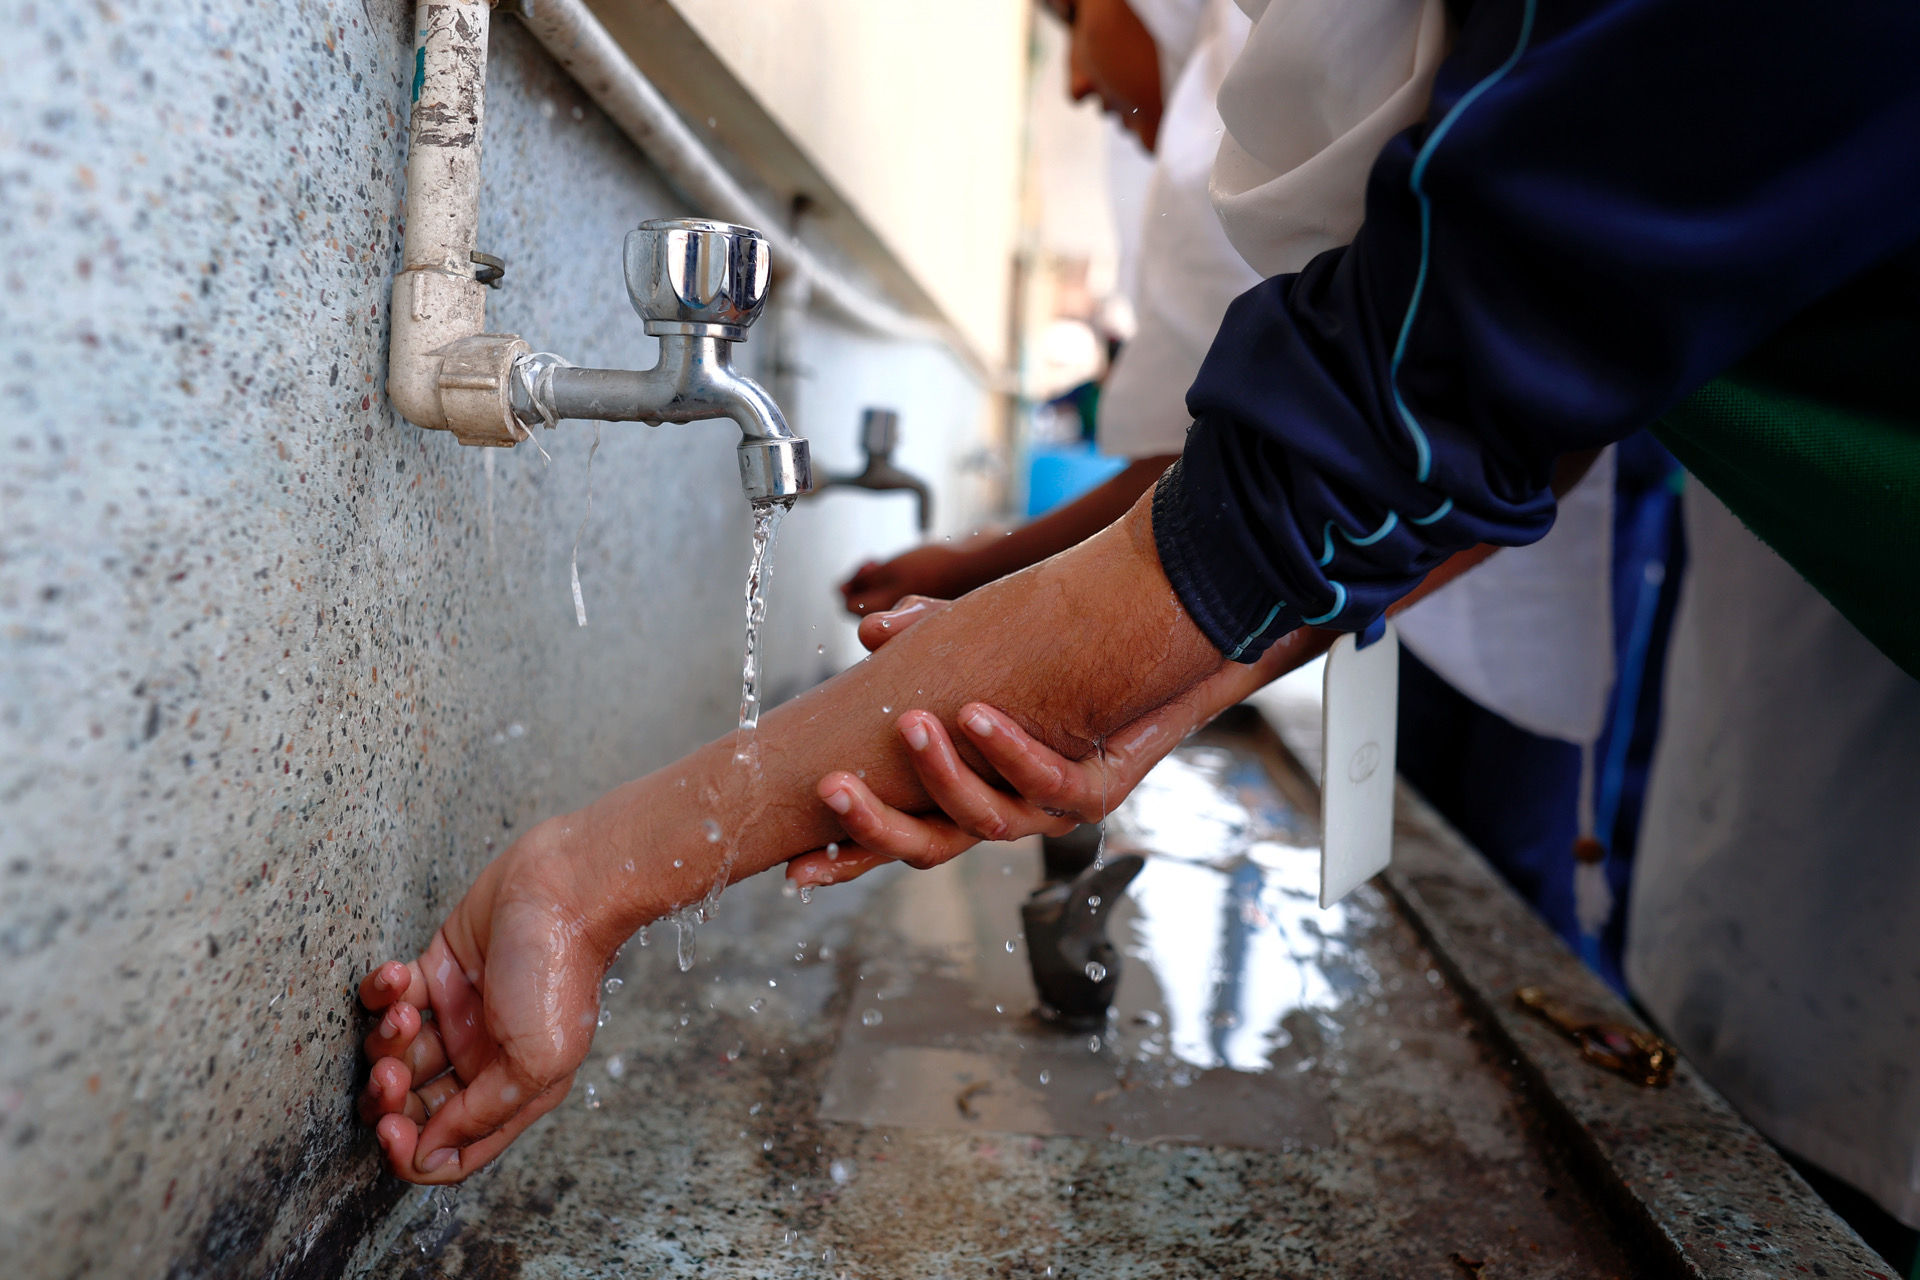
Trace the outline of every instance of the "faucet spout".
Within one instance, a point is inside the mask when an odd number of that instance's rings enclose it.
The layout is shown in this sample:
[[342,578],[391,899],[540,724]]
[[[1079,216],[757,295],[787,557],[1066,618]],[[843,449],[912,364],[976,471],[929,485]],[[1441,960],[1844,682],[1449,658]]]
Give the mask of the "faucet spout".
[[807,441],[794,435],[771,395],[755,381],[731,368],[731,342],[718,336],[668,333],[660,336],[660,360],[653,369],[641,371],[580,368],[546,363],[539,356],[529,357],[529,376],[517,380],[513,391],[515,415],[529,425],[551,418],[683,423],[728,417],[738,425],[742,438],[737,452],[743,488],[752,503],[795,499],[812,487]]
[[510,403],[513,414],[526,427],[567,418],[658,423],[731,418],[742,434],[737,454],[743,490],[752,503],[791,502],[812,488],[808,444],[793,434],[773,397],[756,382],[732,369],[731,352],[764,307],[771,271],[765,239],[749,228],[697,219],[668,219],[645,223],[627,236],[623,252],[628,294],[648,333],[660,339],[659,361],[653,369],[641,371],[576,368],[552,356],[522,355],[516,362]]

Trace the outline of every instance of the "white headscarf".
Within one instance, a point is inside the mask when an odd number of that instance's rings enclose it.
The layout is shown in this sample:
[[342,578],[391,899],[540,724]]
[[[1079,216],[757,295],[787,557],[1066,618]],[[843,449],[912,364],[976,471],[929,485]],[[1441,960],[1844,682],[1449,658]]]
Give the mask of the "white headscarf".
[[1218,107],[1226,129],[1212,175],[1212,198],[1230,240],[1250,265],[1266,277],[1296,271],[1318,253],[1350,242],[1362,219],[1367,175],[1386,142],[1425,113],[1433,75],[1450,45],[1443,0],[1240,0],[1240,7],[1255,21],[1248,43],[1219,90]]

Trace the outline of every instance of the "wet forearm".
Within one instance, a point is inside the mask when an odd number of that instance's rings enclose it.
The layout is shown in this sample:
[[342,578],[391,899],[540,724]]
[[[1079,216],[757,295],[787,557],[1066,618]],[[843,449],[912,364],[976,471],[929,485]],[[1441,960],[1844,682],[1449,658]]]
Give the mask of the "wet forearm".
[[1002,709],[1054,748],[1076,758],[1090,754],[1103,736],[1191,688],[1219,668],[1223,660],[1189,621],[1159,569],[1145,501],[1119,523],[1073,550],[980,590],[921,623],[851,670],[765,715],[752,745],[727,736],[666,769],[610,793],[570,822],[578,857],[592,860],[610,890],[601,911],[628,930],[698,897],[722,874],[737,881],[841,836],[834,814],[813,793],[817,780],[831,769],[859,770],[883,801],[913,812],[929,805],[895,729],[895,717],[909,708],[925,709],[952,723],[962,705],[979,700]]

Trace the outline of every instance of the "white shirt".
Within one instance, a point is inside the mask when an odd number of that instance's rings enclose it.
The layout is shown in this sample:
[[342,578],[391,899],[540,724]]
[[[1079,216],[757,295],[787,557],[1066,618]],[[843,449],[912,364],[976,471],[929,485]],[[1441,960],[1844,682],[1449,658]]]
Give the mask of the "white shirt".
[[1663,719],[1636,862],[1625,969],[1633,992],[1719,1091],[1768,1137],[1867,1193],[1908,1226],[1920,1226],[1920,789],[1920,685],[1871,644],[1815,590],[1699,485],[1690,484],[1683,498],[1689,563],[1678,606],[1666,675]]
[[1220,85],[1246,37],[1250,24],[1229,0],[1208,0],[1188,59],[1166,101],[1142,215],[1134,294],[1137,330],[1111,369],[1101,395],[1098,425],[1101,448],[1108,454],[1133,458],[1180,453],[1190,421],[1184,399],[1232,299],[1262,279],[1230,244],[1208,197],[1209,177],[1223,128],[1214,102]]

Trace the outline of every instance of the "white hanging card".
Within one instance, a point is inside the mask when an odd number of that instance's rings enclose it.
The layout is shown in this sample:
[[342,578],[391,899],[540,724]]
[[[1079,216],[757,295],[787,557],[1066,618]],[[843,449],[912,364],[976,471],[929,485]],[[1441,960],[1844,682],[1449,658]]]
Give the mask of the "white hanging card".
[[1398,636],[1389,622],[1380,638],[1362,648],[1353,634],[1341,635],[1327,656],[1324,675],[1323,723],[1322,836],[1320,907],[1329,907],[1390,864],[1393,833],[1398,687]]

